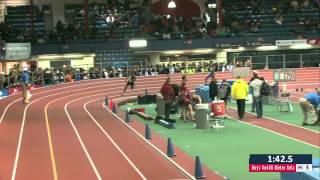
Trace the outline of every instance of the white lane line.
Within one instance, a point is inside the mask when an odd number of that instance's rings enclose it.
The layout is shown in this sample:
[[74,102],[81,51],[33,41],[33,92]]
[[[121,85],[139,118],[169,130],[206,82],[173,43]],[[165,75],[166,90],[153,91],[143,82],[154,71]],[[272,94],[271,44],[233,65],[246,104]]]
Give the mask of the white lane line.
[[[271,121],[273,121],[281,123],[292,126],[302,129],[313,132],[319,134],[320,134],[320,132],[315,130],[310,129],[303,127],[293,124],[290,124],[290,123],[279,120],[274,119],[267,116],[262,116],[265,118]],[[246,113],[253,115],[257,115],[251,112],[246,111]],[[236,108],[228,106],[228,108],[230,108],[234,110],[238,110]]]
[[22,122],[20,129],[19,136],[18,144],[17,148],[16,153],[14,164],[11,177],[11,180],[15,180],[16,173],[18,161],[19,159],[20,152],[22,140],[24,129],[24,127],[26,119],[26,111],[31,104],[32,103],[28,104],[24,111]]
[[143,174],[135,165],[130,159],[117,144],[105,130],[101,125],[101,124],[97,122],[97,121],[87,109],[86,105],[90,103],[95,100],[91,100],[93,101],[88,101],[90,102],[85,103],[83,107],[86,112],[90,117],[92,120],[99,128],[103,133],[111,142],[121,154],[128,162],[131,166],[139,175],[143,180],[147,180],[147,179]]
[[[80,135],[75,126],[67,110],[67,106],[71,103],[79,99],[81,99],[89,97],[101,95],[105,95],[107,93],[105,92],[103,93],[101,93],[88,96],[76,99],[71,101],[66,104],[64,109],[68,117],[69,121],[71,124],[81,145],[88,159],[90,164],[94,171],[96,175],[99,180],[101,179],[101,177],[93,161],[82,140]],[[80,93],[73,94],[68,96],[65,96],[61,97],[49,102],[48,104],[53,103],[56,101],[69,97],[76,96],[81,94],[85,94],[102,91],[105,91],[110,90],[115,88],[108,88],[106,89],[102,89],[88,92],[88,91]],[[141,88],[139,89],[134,89],[137,90],[143,90],[146,88]],[[114,92],[112,93],[108,93],[110,94],[114,94]],[[152,92],[154,91],[149,91]],[[49,110],[49,105],[48,108]],[[157,88],[156,86],[155,88]],[[42,98],[44,98],[43,96]],[[39,100],[38,98],[37,100]],[[122,88],[121,89],[122,91]]]
[[[152,147],[159,153],[168,161],[170,162],[176,167],[185,175],[189,178],[193,180],[195,180],[195,177],[193,176],[179,165],[174,161],[171,159],[159,149],[157,147],[147,140],[138,132],[133,128],[124,122],[123,121],[120,117],[115,114],[107,107],[105,107],[104,103],[102,103],[102,107],[106,109],[114,116],[123,124],[128,128],[133,131],[136,135],[140,137],[144,142],[148,144]],[[102,100],[104,99],[102,98],[98,98],[100,99],[95,99],[95,101]],[[129,97],[124,97],[122,98],[116,98],[119,99],[125,99]]]
[[[20,155],[20,153],[22,141],[24,129],[26,118],[26,113],[30,106],[34,103],[42,99],[56,95],[80,90],[85,89],[89,89],[87,88],[79,88],[81,89],[71,90],[67,92],[62,92],[49,95],[41,97],[35,100],[28,104],[27,105],[24,110],[22,122],[20,129],[19,136],[19,138],[16,153],[15,157],[14,164],[11,177],[11,180],[14,180],[16,175],[17,167]],[[89,88],[100,87],[102,86],[100,86],[96,86],[92,87]],[[85,93],[89,93],[91,92],[87,92]],[[103,85],[106,86],[108,85]],[[67,95],[66,97],[68,97]]]
[[[60,86],[68,84],[77,84],[73,86],[69,86],[67,87],[72,87],[77,86],[92,84],[91,82],[87,83],[83,83],[82,82],[94,81],[102,80],[100,79],[92,79],[90,80],[86,80],[76,81],[68,83],[62,83],[46,86],[39,87],[31,89],[30,89],[31,91],[36,90],[40,90],[53,87],[55,88],[55,86]],[[18,92],[13,94],[12,94],[6,97],[13,97],[22,93],[23,92]],[[53,90],[57,90],[55,89],[49,89],[51,90],[43,91],[36,93],[34,94],[40,94],[44,92],[52,91]],[[82,84],[78,83],[76,82],[81,82]],[[63,88],[58,88],[61,89]],[[1,98],[0,101],[2,100]],[[95,83],[97,82],[93,82]]]
[[81,137],[80,136],[80,135],[71,118],[67,110],[67,107],[70,102],[68,103],[64,106],[64,110],[74,131],[75,132],[79,142],[80,142],[82,148],[86,155],[88,160],[89,160],[90,164],[93,169],[98,180],[102,180],[102,178],[96,167],[96,166],[93,161],[86,147],[83,142]]
[[[71,86],[65,87],[55,89],[47,90],[49,91],[44,91],[33,94],[34,95],[46,93],[53,91],[64,89],[68,89],[73,87],[77,87],[80,86],[78,87],[89,85],[94,85],[104,83],[107,81],[100,81],[98,82],[88,83],[84,84]],[[15,103],[20,100],[22,99],[20,98],[17,99],[9,104],[10,105],[7,105],[0,119],[0,125],[3,121],[4,117],[7,112],[8,108],[12,106]],[[97,88],[102,87],[109,86],[109,84],[105,85],[99,86],[92,86],[86,88],[90,89],[92,88],[99,87]],[[66,92],[62,92],[53,94],[52,95],[64,93]],[[117,83],[114,85],[120,85],[124,83],[122,83]],[[145,81],[148,82],[154,82],[154,80],[152,81]],[[76,89],[78,90],[85,89],[83,88],[79,89]],[[49,95],[45,96],[42,97],[49,97]],[[77,90],[72,90],[72,91],[76,91]],[[116,80],[118,79],[114,79],[114,81]],[[70,92],[69,90],[68,92]]]
[[[41,94],[46,93],[53,91],[64,89],[65,89],[73,87],[83,86],[93,84],[98,84],[104,82],[102,81],[100,82],[87,83],[83,84],[77,85],[65,87],[52,89],[48,90],[35,93],[33,95]],[[22,101],[22,98],[19,98],[13,101],[9,104],[8,104],[3,112],[1,117],[0,120],[0,124],[1,124],[6,113],[9,107],[10,108],[12,105],[13,104],[20,100]],[[46,87],[41,87],[39,88],[36,89],[44,88],[48,88]]]
[[[32,94],[35,95],[46,93],[53,91],[59,90],[66,89],[74,87],[79,87],[88,85],[92,85],[105,83],[109,83],[113,81],[116,81],[120,79],[125,79],[123,78],[111,78],[109,79],[96,79],[88,80],[76,81],[79,82],[97,81],[99,81],[98,82],[80,83],[75,85],[59,88],[57,88],[46,90]],[[8,108],[12,106],[12,104],[13,104],[22,99],[23,98],[19,98],[15,100],[8,105],[6,107],[0,119],[0,125],[2,122],[4,117],[7,112]],[[47,86],[36,88],[34,89],[36,90],[41,89],[45,89],[49,87],[60,86],[68,84],[69,83],[60,83],[62,84],[58,84],[51,86]],[[158,76],[153,76],[159,79],[161,79],[166,77],[165,75],[162,75]],[[18,94],[13,94],[15,95],[11,95],[9,96],[14,96]],[[76,83],[77,82],[72,82],[72,83]],[[151,78],[149,79],[153,79],[155,78]],[[139,85],[138,81],[137,84],[138,85]],[[19,94],[21,93],[20,91]],[[179,78],[178,76],[177,78]]]
[[[22,141],[24,129],[26,118],[26,113],[30,106],[34,103],[44,98],[56,95],[57,94],[53,94],[51,95],[45,96],[35,100],[28,104],[27,105],[24,110],[23,115],[22,123],[20,128],[19,137],[16,153],[14,163],[13,169],[12,171],[11,180],[14,180],[16,175],[17,167],[20,155],[20,153]],[[59,94],[65,93],[67,92],[62,92],[60,93],[56,93]]]
[[268,128],[261,127],[257,125],[251,123],[238,120],[232,117],[229,116],[227,117],[235,121],[246,124],[251,126],[255,126],[256,127],[270,132],[276,134],[280,136],[285,137],[292,140],[297,141],[301,143],[309,145],[316,148],[320,148],[320,146],[314,145],[300,140],[292,137],[281,134],[272,130],[266,129]]

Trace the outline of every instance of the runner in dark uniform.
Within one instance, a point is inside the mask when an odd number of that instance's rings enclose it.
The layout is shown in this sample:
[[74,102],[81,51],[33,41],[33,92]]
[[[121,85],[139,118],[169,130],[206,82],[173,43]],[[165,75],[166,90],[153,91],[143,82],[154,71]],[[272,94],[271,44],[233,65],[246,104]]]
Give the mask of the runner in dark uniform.
[[126,80],[126,84],[124,90],[123,91],[123,95],[125,93],[127,88],[130,86],[131,89],[133,89],[135,84],[136,78],[134,71],[132,71],[129,75]]

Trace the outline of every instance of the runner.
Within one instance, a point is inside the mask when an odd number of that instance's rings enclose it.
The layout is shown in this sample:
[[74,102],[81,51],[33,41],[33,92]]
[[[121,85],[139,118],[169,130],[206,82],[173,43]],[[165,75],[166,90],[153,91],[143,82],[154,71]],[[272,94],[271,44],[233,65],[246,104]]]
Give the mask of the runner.
[[131,89],[133,89],[135,84],[136,78],[134,70],[133,72],[132,70],[129,74],[129,75],[125,81],[126,83],[125,87],[122,94],[123,94],[125,93],[127,88],[130,86]]
[[26,66],[23,70],[23,71],[20,78],[20,84],[22,91],[23,98],[23,102],[27,104],[31,101],[28,100],[31,98],[31,95],[27,89],[29,85],[29,76],[30,78],[29,72],[27,67]]

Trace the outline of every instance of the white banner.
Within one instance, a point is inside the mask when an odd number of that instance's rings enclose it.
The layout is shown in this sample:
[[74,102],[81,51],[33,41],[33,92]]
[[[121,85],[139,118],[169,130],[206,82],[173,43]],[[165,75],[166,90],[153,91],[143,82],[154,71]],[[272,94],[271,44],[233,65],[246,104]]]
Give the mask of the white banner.
[[240,75],[242,79],[244,77],[249,77],[250,75],[250,71],[251,73],[250,67],[235,67],[234,69],[233,67],[232,74],[233,78],[235,78]]
[[29,43],[7,43],[6,46],[6,52],[5,59],[8,60],[25,60],[30,58],[31,54],[31,44]]

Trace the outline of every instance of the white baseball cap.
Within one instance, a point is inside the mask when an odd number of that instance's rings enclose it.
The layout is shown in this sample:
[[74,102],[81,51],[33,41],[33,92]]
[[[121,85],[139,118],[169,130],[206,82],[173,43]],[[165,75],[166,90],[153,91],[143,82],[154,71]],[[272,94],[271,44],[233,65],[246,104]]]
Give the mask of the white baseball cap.
[[260,73],[256,70],[251,71],[256,74]]

